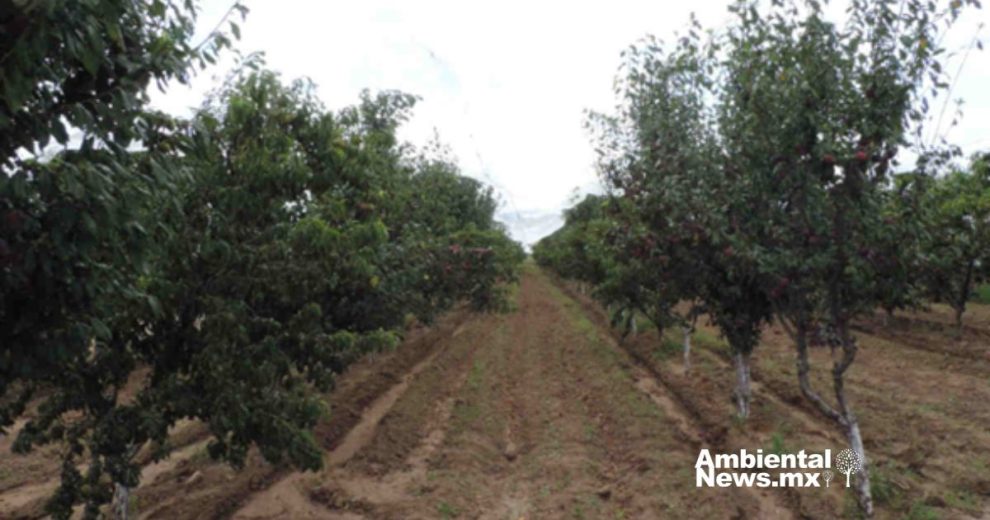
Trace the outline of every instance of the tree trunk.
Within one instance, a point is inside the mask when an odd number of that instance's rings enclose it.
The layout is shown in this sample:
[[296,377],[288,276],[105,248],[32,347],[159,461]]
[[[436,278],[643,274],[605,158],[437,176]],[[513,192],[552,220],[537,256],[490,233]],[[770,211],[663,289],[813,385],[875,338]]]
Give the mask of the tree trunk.
[[857,475],[855,482],[855,489],[857,494],[857,498],[861,508],[867,517],[872,517],[874,512],[870,486],[869,471],[869,467],[859,427],[858,422],[854,416],[850,415],[847,419],[846,436],[850,444],[851,449],[860,456],[862,463],[861,471]]
[[629,329],[634,337],[638,334],[638,329],[635,311],[630,311],[630,314],[628,320],[629,325]]
[[111,504],[111,517],[115,520],[127,520],[129,516],[129,498],[130,488],[118,483],[114,483],[114,492]]
[[[111,519],[118,520],[128,520],[130,511],[130,495],[131,487],[120,482],[114,482],[114,491],[111,501],[109,514]],[[139,446],[131,444],[127,449],[126,456],[126,461],[132,461],[138,450]],[[136,482],[132,482],[133,487],[139,484]]]
[[838,406],[838,411],[841,417],[840,425],[844,427],[845,433],[850,446],[859,456],[862,463],[861,468],[857,476],[855,487],[857,495],[857,500],[861,509],[866,517],[872,517],[874,512],[869,477],[869,465],[856,416],[849,405],[844,391],[844,375],[854,360],[858,349],[854,338],[850,335],[847,322],[837,320],[836,332],[842,348],[842,358],[834,363],[833,370],[833,385]]
[[691,368],[690,351],[691,353],[691,341],[692,331],[690,327],[683,327],[683,358],[685,374],[689,373]]
[[975,259],[971,259],[967,265],[964,279],[960,289],[959,294],[955,295],[955,303],[952,305],[955,311],[956,331],[958,339],[962,339],[963,325],[962,320],[969,297],[972,283],[973,273],[975,266]]
[[857,500],[862,510],[867,517],[873,517],[873,504],[869,476],[869,465],[857,419],[852,411],[847,405],[844,390],[843,374],[836,370],[833,376],[833,381],[842,419],[840,425],[844,427],[844,432],[851,449],[857,453],[862,461],[862,465],[855,482],[855,488],[857,495]]
[[857,419],[848,405],[844,390],[844,373],[852,362],[855,356],[856,347],[845,331],[839,336],[843,341],[843,358],[835,363],[833,370],[833,384],[836,398],[838,402],[838,409],[831,407],[812,387],[808,376],[810,369],[807,353],[807,324],[797,323],[793,329],[797,352],[797,371],[799,383],[802,393],[820,412],[840,427],[850,446],[862,459],[862,470],[858,475],[855,487],[858,505],[867,517],[873,517],[873,504],[870,488],[868,463]]
[[797,360],[796,360],[799,385],[803,395],[820,411],[828,418],[838,423],[842,423],[842,419],[838,412],[831,407],[811,386],[809,375],[810,370],[810,366],[807,355],[807,330],[805,326],[798,324],[795,338],[797,354]]
[[739,416],[742,420],[748,418],[750,410],[751,393],[750,382],[750,368],[749,363],[751,354],[739,352],[734,353],[734,361],[736,370],[737,384],[735,391],[735,396],[738,408]]
[[[828,315],[834,328],[834,337],[829,342],[838,344],[842,351],[842,358],[833,362],[833,385],[840,419],[839,424],[844,427],[845,433],[850,446],[859,456],[862,462],[857,478],[856,490],[858,504],[862,512],[867,518],[871,518],[874,513],[869,478],[869,465],[865,452],[857,420],[847,401],[844,389],[844,375],[855,359],[857,351],[856,339],[849,332],[850,306],[845,297],[845,290],[854,283],[846,274],[846,269],[850,262],[847,256],[847,249],[841,246],[849,245],[849,235],[846,218],[849,214],[841,196],[833,218],[834,225],[833,234],[836,254],[829,278],[827,291]],[[856,190],[852,181],[856,176],[847,176],[842,181],[842,189]],[[855,198],[850,198],[847,202],[854,203]]]

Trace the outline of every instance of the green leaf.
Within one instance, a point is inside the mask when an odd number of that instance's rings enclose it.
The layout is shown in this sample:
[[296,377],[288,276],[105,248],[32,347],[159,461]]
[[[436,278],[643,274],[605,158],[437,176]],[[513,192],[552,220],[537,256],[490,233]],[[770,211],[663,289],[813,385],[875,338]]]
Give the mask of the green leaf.
[[59,120],[55,119],[52,120],[51,131],[53,135],[58,143],[63,145],[67,143],[68,139],[68,135],[65,128],[64,124]]

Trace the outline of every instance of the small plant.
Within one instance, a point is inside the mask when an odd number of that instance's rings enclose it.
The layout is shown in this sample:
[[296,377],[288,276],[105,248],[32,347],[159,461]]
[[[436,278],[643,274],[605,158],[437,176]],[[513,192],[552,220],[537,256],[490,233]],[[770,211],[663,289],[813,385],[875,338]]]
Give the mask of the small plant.
[[938,520],[939,516],[934,509],[920,501],[915,501],[905,518],[908,520]]
[[666,360],[671,358],[681,352],[681,345],[677,342],[667,337],[664,337],[654,353],[654,357],[659,360]]
[[459,516],[460,512],[458,508],[446,502],[440,502],[437,506],[437,511],[441,518],[446,519],[455,518]]
[[785,443],[784,436],[780,431],[775,431],[771,437],[770,442],[770,446],[768,450],[771,453],[779,455],[784,454],[789,452],[789,451]]
[[897,469],[888,463],[884,465],[878,465],[872,469],[870,482],[871,486],[871,494],[876,504],[889,504],[898,498],[898,491],[890,476],[893,470]]
[[947,493],[945,497],[946,503],[951,507],[976,513],[980,512],[980,509],[977,500],[972,493],[962,490],[954,490]]

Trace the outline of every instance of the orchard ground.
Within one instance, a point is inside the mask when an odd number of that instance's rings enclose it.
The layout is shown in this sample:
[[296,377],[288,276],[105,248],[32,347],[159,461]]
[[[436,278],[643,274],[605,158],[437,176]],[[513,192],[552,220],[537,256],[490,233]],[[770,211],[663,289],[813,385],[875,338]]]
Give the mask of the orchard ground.
[[[429,329],[416,329],[398,349],[370,356],[343,373],[330,396],[331,417],[315,431],[326,452],[323,472],[296,473],[268,465],[255,453],[240,472],[209,460],[204,427],[190,422],[175,428],[173,456],[163,461],[148,461],[131,505],[138,518],[273,518],[479,518],[494,519],[589,518],[855,518],[853,495],[838,483],[826,489],[698,489],[693,465],[702,446],[725,452],[741,449],[786,452],[844,448],[841,435],[803,400],[797,387],[793,354],[785,333],[768,328],[754,356],[753,414],[745,424],[736,420],[730,396],[733,379],[727,349],[712,327],[701,326],[694,337],[692,372],[684,373],[677,329],[661,340],[651,330],[618,344],[600,307],[572,287],[527,264],[510,313],[479,315],[453,311]],[[990,518],[990,306],[972,304],[961,339],[956,339],[950,310],[937,306],[929,311],[863,320],[856,324],[861,350],[848,378],[849,393],[865,434],[879,518]],[[23,456],[10,453],[11,435],[0,439],[0,518],[41,518],[44,498],[54,489],[59,467],[52,448]],[[816,388],[829,393],[829,349],[812,351]]]

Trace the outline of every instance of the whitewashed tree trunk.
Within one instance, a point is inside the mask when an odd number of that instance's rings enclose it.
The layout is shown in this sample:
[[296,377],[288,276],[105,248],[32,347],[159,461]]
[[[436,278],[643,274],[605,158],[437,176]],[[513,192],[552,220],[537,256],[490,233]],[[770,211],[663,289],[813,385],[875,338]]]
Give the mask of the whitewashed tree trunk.
[[867,516],[873,516],[873,497],[870,492],[870,480],[869,463],[866,459],[866,451],[863,447],[863,437],[859,432],[859,422],[854,417],[849,425],[849,443],[854,451],[859,454],[860,459],[863,461],[863,468],[856,480],[856,492],[865,503],[865,508]]
[[[114,492],[111,501],[109,514],[111,519],[118,520],[128,520],[130,511],[130,494],[131,488],[119,482],[114,482]],[[138,450],[138,446],[132,444],[127,451],[127,460],[132,461]]]
[[111,505],[111,517],[115,520],[127,520],[129,516],[130,490],[129,488],[119,483],[115,483],[115,487]]
[[[859,455],[862,465],[856,477],[856,499],[867,518],[873,517],[873,496],[870,490],[870,465],[866,457],[866,450],[863,446],[863,436],[859,430],[859,424],[846,399],[845,382],[843,378],[845,370],[834,370],[832,376],[832,383],[835,390],[835,397],[839,404],[838,412],[841,418],[839,424],[844,427],[847,441],[849,441],[849,447]],[[848,369],[848,363],[844,364]]]
[[734,356],[737,380],[737,386],[735,392],[735,396],[738,408],[739,417],[745,419],[749,417],[751,399],[749,355],[738,351]]
[[690,372],[691,366],[691,361],[690,357],[691,349],[691,343],[692,329],[689,327],[683,327],[683,354],[684,370],[686,374]]
[[830,405],[812,388],[809,376],[810,368],[807,351],[808,347],[807,339],[809,332],[808,324],[797,322],[794,327],[787,330],[795,340],[797,351],[797,369],[799,384],[804,395],[820,412],[840,426],[850,446],[859,456],[862,462],[862,467],[856,478],[855,490],[860,507],[866,517],[872,517],[874,513],[869,476],[869,465],[857,420],[847,401],[844,389],[844,374],[854,360],[856,351],[855,339],[848,335],[848,331],[844,326],[837,334],[842,350],[842,358],[833,362],[833,387],[838,406],[834,408]]
[[874,512],[873,503],[871,493],[869,474],[869,465],[863,444],[862,438],[857,420],[850,412],[846,419],[847,423],[846,427],[847,438],[850,444],[851,449],[858,454],[862,462],[861,469],[857,475],[855,486],[859,502],[864,512],[867,517],[872,517]]

